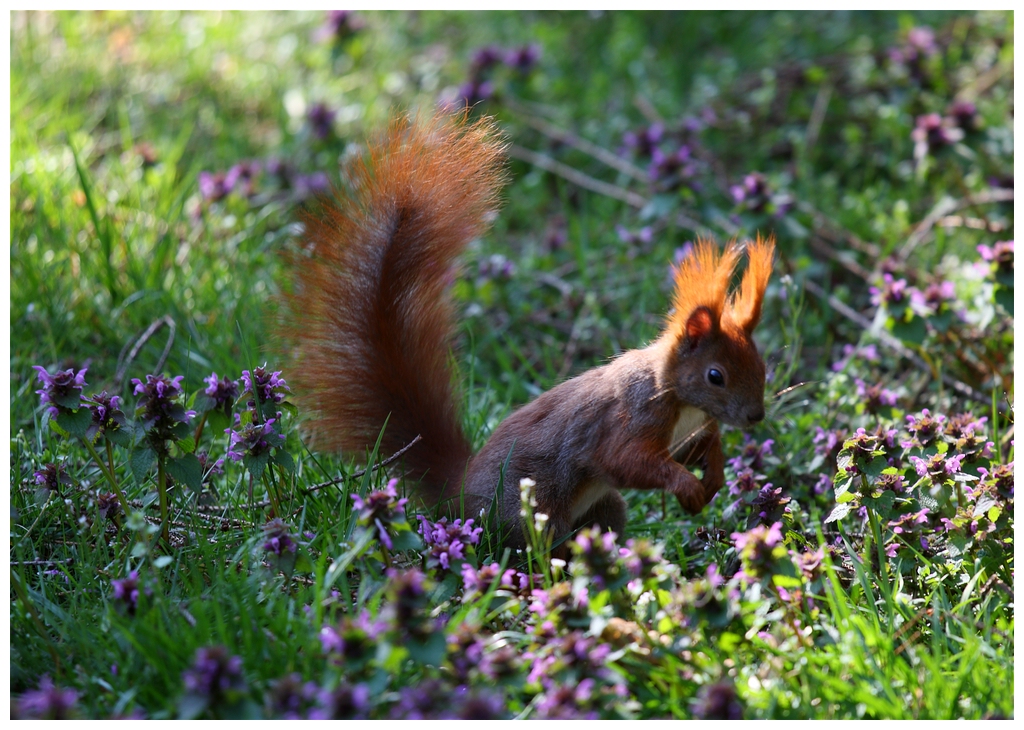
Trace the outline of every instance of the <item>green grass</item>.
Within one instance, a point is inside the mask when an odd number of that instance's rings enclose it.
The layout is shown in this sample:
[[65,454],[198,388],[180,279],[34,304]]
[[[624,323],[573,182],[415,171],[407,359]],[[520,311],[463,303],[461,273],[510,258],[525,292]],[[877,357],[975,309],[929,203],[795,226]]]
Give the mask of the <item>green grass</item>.
[[[43,715],[35,691],[44,676],[78,693],[71,713],[81,717],[278,717],[318,710],[339,716],[678,717],[944,719],[1013,716],[1013,647],[1013,262],[983,263],[977,247],[1013,239],[1013,15],[1009,13],[742,12],[660,13],[359,13],[366,25],[338,45],[317,39],[323,13],[13,13],[11,44],[11,693],[20,714]],[[536,563],[529,589],[465,590],[461,574],[427,560],[416,517],[388,512],[394,548],[386,548],[350,498],[387,485],[389,469],[358,471],[355,457],[307,451],[294,408],[277,424],[287,440],[269,458],[232,462],[199,485],[193,450],[226,457],[228,418],[209,415],[197,444],[193,423],[168,439],[170,451],[142,470],[145,433],[110,446],[60,434],[39,403],[36,370],[87,369],[85,393],[117,393],[130,421],[138,404],[129,381],[157,372],[183,376],[184,401],[202,413],[203,379],[285,362],[270,334],[283,275],[279,253],[295,244],[300,197],[263,171],[252,194],[203,199],[197,177],[248,160],[284,159],[301,175],[322,171],[338,183],[338,163],[399,110],[430,108],[466,80],[475,48],[537,43],[543,55],[530,75],[492,69],[496,94],[473,112],[493,114],[513,144],[502,210],[488,236],[472,245],[454,292],[463,315],[455,355],[464,379],[466,429],[478,446],[510,410],[565,379],[656,336],[669,299],[668,264],[685,243],[708,233],[721,240],[774,231],[780,252],[756,339],[771,365],[769,420],[750,434],[724,432],[729,483],[754,468],[755,491],[718,497],[700,516],[688,517],[656,495],[630,491],[627,536],[650,565],[637,577],[623,560],[578,545],[564,570]],[[628,150],[622,136],[660,122],[690,148],[694,168],[679,188],[647,177],[648,158]],[[915,150],[914,128],[925,113],[947,114],[954,99],[977,105],[960,139]],[[241,662],[230,688],[217,694],[188,688],[199,649],[220,646]],[[895,297],[879,308],[871,293],[886,271],[921,291],[951,281],[954,299],[927,309]],[[922,412],[987,418],[971,438],[947,429],[934,438],[912,432]],[[487,536],[466,554],[466,564],[531,570]],[[769,208],[736,201],[729,190],[754,171],[764,174]],[[318,139],[305,122],[305,109],[322,100],[338,112],[330,138]],[[157,460],[177,478],[169,490],[171,546],[161,540]],[[272,516],[280,516],[298,551],[279,557],[263,548]],[[919,476],[914,459],[964,459],[947,476]],[[133,611],[113,593],[133,570],[142,586]],[[114,519],[100,510],[106,493],[120,490],[133,506]],[[923,25],[935,30],[933,42],[917,33],[919,61],[892,58]],[[34,473],[56,462],[67,476],[55,490],[36,484]],[[770,482],[788,502],[755,504],[759,488]],[[348,636],[344,658],[323,648],[332,630]],[[487,274],[497,255],[515,264],[508,276]],[[650,239],[626,243],[616,227],[636,234],[649,225]],[[755,530],[779,522],[779,543]],[[352,627],[363,612],[380,626]],[[534,165],[536,152],[563,167]],[[75,434],[73,416],[57,422]]]

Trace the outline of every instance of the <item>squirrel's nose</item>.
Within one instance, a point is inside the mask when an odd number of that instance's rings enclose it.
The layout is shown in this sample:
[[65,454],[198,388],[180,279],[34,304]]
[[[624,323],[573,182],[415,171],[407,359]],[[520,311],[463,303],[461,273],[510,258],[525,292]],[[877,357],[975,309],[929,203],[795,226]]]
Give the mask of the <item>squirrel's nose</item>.
[[762,421],[766,415],[764,406],[762,405],[747,413],[747,421],[752,424]]

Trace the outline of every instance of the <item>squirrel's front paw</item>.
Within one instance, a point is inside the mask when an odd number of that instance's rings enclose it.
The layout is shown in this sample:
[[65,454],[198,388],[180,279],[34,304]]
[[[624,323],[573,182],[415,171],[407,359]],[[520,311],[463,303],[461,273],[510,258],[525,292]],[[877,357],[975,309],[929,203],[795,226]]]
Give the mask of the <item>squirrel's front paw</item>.
[[683,479],[676,486],[672,492],[683,509],[690,514],[699,514],[706,504],[704,486],[694,475],[687,473]]
[[705,504],[709,503],[715,495],[724,485],[725,480],[724,471],[720,464],[718,469],[710,468],[706,468],[701,483],[703,488],[704,500]]

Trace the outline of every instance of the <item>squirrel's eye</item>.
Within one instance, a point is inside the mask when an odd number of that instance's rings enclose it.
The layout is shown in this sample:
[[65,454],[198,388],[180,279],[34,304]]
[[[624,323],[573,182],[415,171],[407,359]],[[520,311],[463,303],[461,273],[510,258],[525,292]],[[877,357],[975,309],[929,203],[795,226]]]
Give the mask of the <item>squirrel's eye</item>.
[[721,371],[715,368],[710,368],[707,373],[707,379],[710,384],[721,387],[725,385],[725,378]]

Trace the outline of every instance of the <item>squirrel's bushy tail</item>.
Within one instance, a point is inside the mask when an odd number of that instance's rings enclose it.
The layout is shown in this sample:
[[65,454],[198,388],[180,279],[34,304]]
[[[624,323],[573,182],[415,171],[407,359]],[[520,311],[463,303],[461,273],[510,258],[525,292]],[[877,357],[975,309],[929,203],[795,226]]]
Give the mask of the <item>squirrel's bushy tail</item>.
[[370,147],[366,155],[347,164],[343,170],[344,190],[335,192],[335,200],[321,200],[321,210],[305,215],[304,246],[289,257],[293,290],[283,295],[282,335],[295,356],[289,375],[296,397],[309,419],[310,434],[316,448],[362,452],[372,448],[386,422],[380,454],[395,453],[420,435],[421,440],[402,457],[409,477],[421,481],[420,494],[428,504],[440,502],[446,482],[451,494],[459,488],[472,448],[462,428],[454,374],[449,362],[454,323],[448,289],[455,279],[458,254],[485,230],[502,181],[503,142],[490,121],[467,122],[464,116],[439,116],[428,122],[396,121]]

